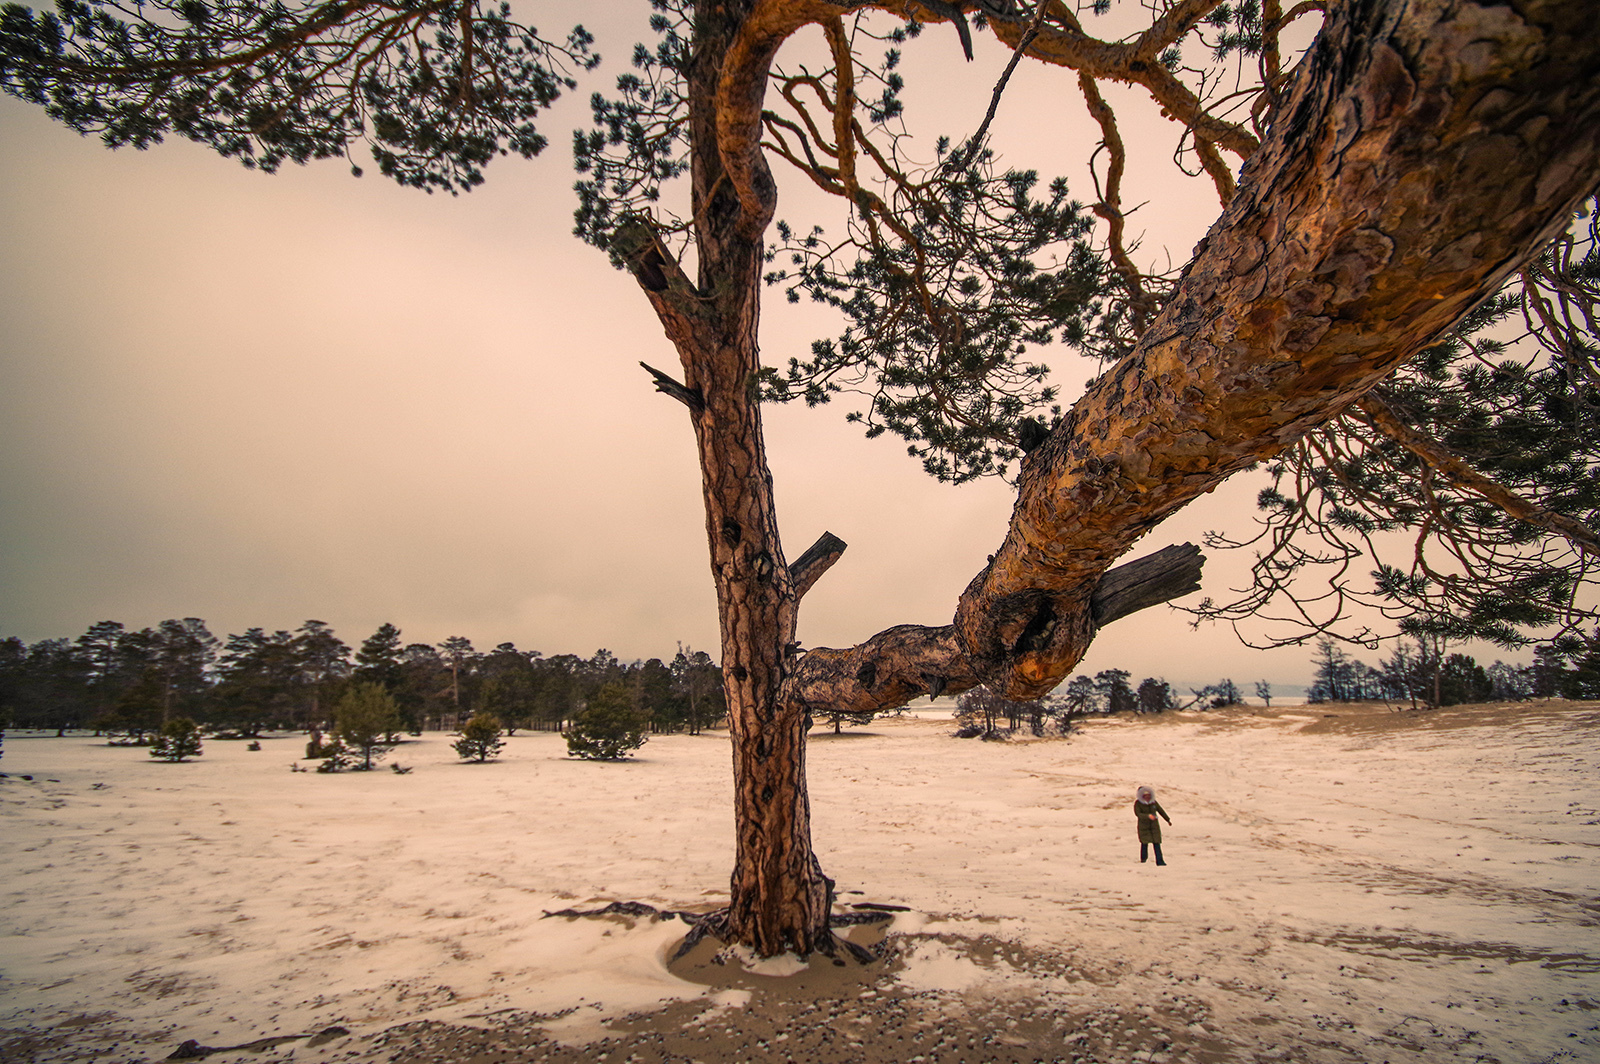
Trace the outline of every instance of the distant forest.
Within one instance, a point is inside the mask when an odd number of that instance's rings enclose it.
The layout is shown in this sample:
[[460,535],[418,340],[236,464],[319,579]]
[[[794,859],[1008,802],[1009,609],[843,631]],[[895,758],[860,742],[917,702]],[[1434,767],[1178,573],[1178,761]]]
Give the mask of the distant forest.
[[1534,664],[1519,667],[1497,660],[1485,668],[1470,655],[1449,652],[1443,641],[1426,637],[1402,641],[1375,667],[1354,658],[1327,637],[1318,642],[1314,661],[1315,679],[1307,694],[1308,702],[1389,700],[1432,706],[1556,697],[1576,699],[1600,699],[1600,628],[1587,637],[1570,633],[1536,648]]
[[264,731],[325,727],[345,690],[353,683],[379,683],[397,702],[405,731],[453,730],[478,711],[494,714],[507,729],[560,730],[606,683],[622,684],[636,714],[652,732],[697,732],[720,721],[726,713],[720,668],[707,654],[680,645],[669,662],[658,658],[625,663],[603,648],[586,659],[569,653],[546,657],[506,642],[481,652],[465,637],[451,637],[436,645],[403,642],[400,628],[386,623],[353,650],[324,622],[310,619],[295,631],[252,629],[220,641],[199,618],[184,618],[133,631],[114,621],[97,622],[76,639],[47,639],[29,645],[14,636],[0,641],[0,726],[53,730],[91,729],[138,738],[158,731],[167,720],[186,716],[212,732],[252,737]]
[[[507,729],[563,730],[602,686],[616,682],[627,692],[633,714],[650,733],[697,732],[720,723],[726,714],[720,667],[708,654],[679,645],[673,658],[623,662],[605,648],[586,658],[569,653],[545,657],[506,641],[484,652],[459,635],[433,645],[403,642],[401,629],[386,622],[353,651],[325,622],[310,619],[295,631],[254,629],[219,640],[200,618],[183,618],[134,631],[113,620],[96,623],[77,639],[45,639],[30,645],[15,636],[0,640],[0,726],[67,732],[84,728],[141,739],[177,716],[191,719],[211,733],[252,737],[269,730],[307,730],[327,726],[341,697],[352,683],[378,683],[394,698],[405,731],[454,730],[478,711],[496,716]],[[1428,706],[1547,697],[1600,699],[1600,633],[1566,636],[1537,648],[1533,665],[1482,664],[1427,639],[1401,642],[1376,666],[1361,662],[1326,637],[1317,644],[1307,702],[1386,700]],[[1181,695],[1162,679],[1147,677],[1135,686],[1127,670],[1111,669],[1074,677],[1043,700],[1010,703],[980,688],[961,697],[957,714],[965,733],[992,736],[1000,729],[1065,730],[1073,719],[1090,714],[1222,707],[1244,703],[1245,693],[1231,678]],[[873,715],[840,713],[818,718],[834,729],[868,723]],[[1249,692],[1270,706],[1271,683],[1258,679]]]

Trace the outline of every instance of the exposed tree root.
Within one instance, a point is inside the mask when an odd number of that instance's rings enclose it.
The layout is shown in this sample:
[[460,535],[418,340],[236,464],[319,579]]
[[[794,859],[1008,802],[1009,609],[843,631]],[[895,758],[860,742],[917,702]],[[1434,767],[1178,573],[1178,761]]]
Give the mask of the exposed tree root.
[[243,1051],[258,1053],[305,1038],[307,1047],[314,1047],[350,1034],[349,1029],[335,1025],[314,1033],[268,1037],[237,1045],[215,1047],[203,1045],[194,1039],[185,1040],[165,1060],[191,1060],[202,1059],[216,1053]]
[[[735,941],[728,927],[728,909],[724,908],[707,913],[662,909],[642,902],[616,901],[598,909],[589,910],[567,909],[545,912],[543,916],[572,918],[617,915],[648,917],[655,921],[678,918],[690,925],[690,930],[668,961],[673,963],[685,956],[708,935],[726,944]],[[885,922],[892,919],[895,912],[910,911],[907,907],[875,903],[856,903],[850,907],[856,911],[830,915],[829,928],[847,927]],[[861,964],[869,964],[881,959],[881,951],[867,948],[836,934],[831,934],[819,952],[836,959],[841,949]]]

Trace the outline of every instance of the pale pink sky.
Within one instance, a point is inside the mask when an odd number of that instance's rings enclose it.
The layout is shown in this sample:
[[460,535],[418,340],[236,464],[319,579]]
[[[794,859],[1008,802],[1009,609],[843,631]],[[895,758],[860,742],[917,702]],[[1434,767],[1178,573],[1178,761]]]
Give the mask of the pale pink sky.
[[[572,235],[568,129],[587,124],[587,93],[611,86],[611,62],[545,124],[553,146],[538,160],[494,163],[485,186],[461,198],[425,195],[329,162],[265,177],[176,139],[149,152],[109,152],[7,96],[0,99],[0,449],[0,636],[75,636],[101,618],[142,626],[170,616],[203,616],[217,634],[325,619],[352,645],[389,620],[418,642],[465,634],[482,648],[504,639],[548,654],[609,648],[624,658],[670,654],[678,640],[715,652],[716,628],[693,447],[682,407],[653,391],[638,361],[674,368],[677,360],[633,283]],[[892,437],[866,442],[837,409],[768,408],[768,435],[787,554],[794,558],[825,528],[851,544],[843,560],[806,599],[800,636],[807,645],[848,645],[894,623],[947,623],[958,594],[1002,539],[1012,495],[999,481],[956,488],[930,480]],[[1189,630],[1184,616],[1157,607],[1108,628],[1081,669],[1119,667],[1180,682],[1305,680],[1309,651],[1252,652],[1224,629]],[[995,142],[1010,163],[1068,174],[1077,198],[1093,198],[1080,161],[1097,138],[1068,76],[1024,63],[994,124]],[[955,136],[976,128],[1006,53],[980,34],[979,62],[963,64],[951,30],[934,27],[907,51],[913,110]],[[1218,210],[1209,188],[1176,174],[1168,133],[1140,140],[1128,202],[1152,201],[1135,219],[1150,230],[1144,256],[1182,261]],[[1254,486],[1230,485],[1156,530],[1135,554],[1250,520]],[[828,318],[768,300],[763,351],[776,364],[834,328]],[[597,23],[585,13],[607,59],[628,54],[643,13]],[[1212,558],[1204,591],[1221,596],[1240,559]],[[1146,100],[1124,109],[1133,136],[1161,124]],[[1068,380],[1090,368],[1063,351],[1049,360]],[[546,32],[572,21],[541,14]]]

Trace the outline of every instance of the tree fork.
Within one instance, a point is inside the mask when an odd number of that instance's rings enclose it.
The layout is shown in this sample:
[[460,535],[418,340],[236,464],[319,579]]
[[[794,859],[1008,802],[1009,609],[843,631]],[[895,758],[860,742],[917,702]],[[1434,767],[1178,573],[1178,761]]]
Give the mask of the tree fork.
[[[956,626],[901,625],[888,629],[852,649],[814,648],[801,657],[783,696],[801,705],[813,716],[826,711],[877,712],[895,708],[923,695],[959,694],[986,682],[979,670],[967,659]],[[1099,579],[1084,615],[1095,630],[1137,611],[1197,591],[1205,557],[1193,543],[1174,545],[1113,569]],[[1021,632],[1033,626],[1035,639],[1041,629],[1059,621],[1047,596],[1030,599],[1033,611],[1022,614]]]

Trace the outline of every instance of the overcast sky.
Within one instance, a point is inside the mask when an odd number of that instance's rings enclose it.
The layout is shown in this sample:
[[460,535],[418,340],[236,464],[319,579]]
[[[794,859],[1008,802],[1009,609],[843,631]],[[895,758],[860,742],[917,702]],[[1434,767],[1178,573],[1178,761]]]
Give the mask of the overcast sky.
[[[102,618],[140,627],[168,617],[202,616],[218,634],[325,619],[352,645],[388,620],[417,642],[464,634],[482,648],[505,640],[549,654],[609,648],[624,659],[671,654],[678,641],[716,652],[716,624],[692,438],[682,406],[654,392],[638,361],[676,369],[676,357],[633,282],[572,236],[568,130],[587,123],[587,92],[611,86],[611,62],[545,124],[553,145],[541,159],[497,161],[485,186],[465,197],[428,196],[331,162],[264,177],[185,142],[113,153],[0,96],[0,544],[0,637],[75,636]],[[892,436],[867,442],[837,409],[768,408],[768,435],[787,554],[793,559],[825,528],[851,544],[844,558],[807,597],[799,634],[806,645],[850,645],[893,623],[948,623],[959,593],[1003,539],[1013,495],[1000,481],[955,487],[931,481]],[[1189,629],[1186,616],[1158,607],[1108,627],[1080,669],[1119,667],[1184,683],[1306,680],[1309,650],[1248,651],[1224,628]],[[1077,198],[1094,197],[1080,162],[1097,138],[1069,76],[1024,63],[993,128],[1007,161],[1068,174]],[[1144,138],[1133,168],[1146,261],[1182,260],[1219,210],[1210,188],[1175,173],[1169,133]],[[908,52],[912,102],[954,136],[976,128],[1006,54],[992,42],[967,66],[952,33],[935,27]],[[1255,485],[1231,483],[1151,533],[1133,555],[1250,521]],[[768,300],[763,354],[778,364],[836,323]],[[631,18],[594,24],[602,55],[623,58],[640,34]],[[1212,557],[1204,593],[1224,596],[1243,559]],[[1091,368],[1063,352],[1049,359],[1069,381]],[[1146,100],[1124,122],[1160,125]]]

